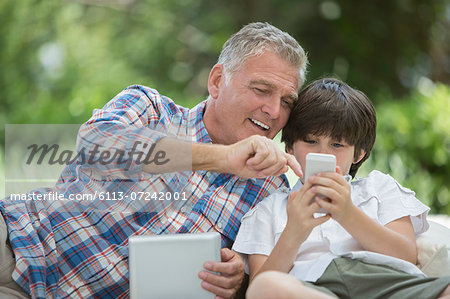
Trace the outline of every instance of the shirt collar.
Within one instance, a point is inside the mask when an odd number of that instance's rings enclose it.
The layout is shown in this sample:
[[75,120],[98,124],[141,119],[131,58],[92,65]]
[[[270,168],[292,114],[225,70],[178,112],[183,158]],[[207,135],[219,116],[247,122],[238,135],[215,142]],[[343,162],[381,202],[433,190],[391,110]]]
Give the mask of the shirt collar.
[[207,100],[205,100],[200,103],[191,109],[190,109],[188,117],[189,126],[192,131],[192,140],[196,142],[208,143],[212,143],[211,139],[203,121],[203,115],[207,104]]

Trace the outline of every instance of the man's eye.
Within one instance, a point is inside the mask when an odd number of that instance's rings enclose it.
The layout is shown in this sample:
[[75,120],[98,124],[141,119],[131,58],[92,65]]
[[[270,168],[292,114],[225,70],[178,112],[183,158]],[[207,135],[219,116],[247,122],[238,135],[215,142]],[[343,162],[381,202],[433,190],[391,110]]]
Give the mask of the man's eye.
[[283,105],[288,106],[290,108],[294,107],[293,106],[293,103],[289,100],[282,100]]
[[254,88],[254,91],[258,94],[266,94],[267,92],[265,90],[258,88]]

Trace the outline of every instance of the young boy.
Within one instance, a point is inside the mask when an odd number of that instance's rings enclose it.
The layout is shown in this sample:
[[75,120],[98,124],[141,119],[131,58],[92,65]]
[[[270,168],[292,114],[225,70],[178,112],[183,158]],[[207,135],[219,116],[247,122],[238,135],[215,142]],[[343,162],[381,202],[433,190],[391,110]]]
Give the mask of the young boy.
[[[368,158],[374,144],[376,133],[376,115],[373,105],[363,93],[336,79],[316,80],[301,92],[282,135],[288,152],[293,154],[304,169],[306,155],[311,152],[336,155],[336,173],[328,172],[312,176],[305,183],[301,177],[289,195],[288,189],[280,189],[264,200],[243,217],[239,232],[233,247],[235,251],[248,255],[248,267],[251,283],[247,293],[248,298],[380,298],[444,298],[450,295],[450,277],[433,278],[427,277],[416,267],[417,255],[415,235],[426,231],[429,226],[426,219],[429,208],[416,199],[413,192],[401,186],[390,176],[373,170],[367,178],[352,180],[361,164]],[[328,215],[316,214],[322,208],[326,208]]]

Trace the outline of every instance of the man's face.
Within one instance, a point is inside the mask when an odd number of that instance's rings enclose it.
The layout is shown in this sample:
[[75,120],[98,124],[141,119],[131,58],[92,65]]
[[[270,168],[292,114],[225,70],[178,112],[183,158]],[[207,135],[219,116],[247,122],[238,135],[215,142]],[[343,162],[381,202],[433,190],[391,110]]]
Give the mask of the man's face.
[[261,55],[248,58],[242,66],[231,77],[226,85],[222,65],[216,65],[211,72],[208,88],[212,99],[208,104],[204,120],[208,131],[214,143],[231,144],[253,135],[261,135],[272,139],[284,126],[288,119],[292,105],[297,99],[299,81],[297,68],[290,65],[272,52],[268,51]]

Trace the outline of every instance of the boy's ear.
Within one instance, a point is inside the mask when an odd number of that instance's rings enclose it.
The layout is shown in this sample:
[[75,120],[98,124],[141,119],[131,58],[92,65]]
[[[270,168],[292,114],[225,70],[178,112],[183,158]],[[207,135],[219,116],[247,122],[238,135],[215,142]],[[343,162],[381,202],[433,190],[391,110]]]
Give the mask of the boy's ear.
[[285,151],[290,154],[293,155],[293,151],[290,147],[286,145],[285,147]]
[[356,164],[362,160],[366,154],[366,151],[362,149],[361,148],[360,154],[356,159],[355,157],[353,164]]

